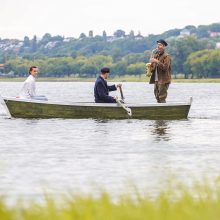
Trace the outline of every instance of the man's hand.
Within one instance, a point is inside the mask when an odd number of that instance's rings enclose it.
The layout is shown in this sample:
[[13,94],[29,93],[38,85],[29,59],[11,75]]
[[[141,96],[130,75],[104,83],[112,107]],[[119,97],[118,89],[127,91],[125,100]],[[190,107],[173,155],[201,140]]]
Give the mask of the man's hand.
[[124,104],[124,100],[121,99],[116,96],[112,97],[116,100],[117,100],[122,103]]
[[160,61],[158,59],[152,58],[150,60],[151,63],[158,63]]
[[116,88],[122,87],[122,84],[118,84],[117,83]]

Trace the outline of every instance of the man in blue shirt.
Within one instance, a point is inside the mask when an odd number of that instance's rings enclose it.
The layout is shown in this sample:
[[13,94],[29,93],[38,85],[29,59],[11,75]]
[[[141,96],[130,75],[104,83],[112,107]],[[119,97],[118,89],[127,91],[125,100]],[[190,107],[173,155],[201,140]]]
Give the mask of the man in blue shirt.
[[95,83],[94,91],[95,101],[97,103],[116,103],[115,97],[109,96],[109,92],[117,90],[117,88],[121,87],[122,86],[121,84],[109,86],[107,85],[107,81],[106,81],[109,75],[110,71],[111,70],[107,67],[105,67],[101,69],[101,73],[99,77],[97,79]]

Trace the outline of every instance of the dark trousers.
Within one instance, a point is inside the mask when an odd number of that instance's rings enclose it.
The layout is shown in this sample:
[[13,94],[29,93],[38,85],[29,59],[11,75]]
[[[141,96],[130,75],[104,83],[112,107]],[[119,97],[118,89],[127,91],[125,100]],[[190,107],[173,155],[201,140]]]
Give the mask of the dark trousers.
[[167,93],[169,86],[169,84],[168,83],[164,84],[159,84],[156,82],[155,81],[154,90],[155,97],[158,103],[166,103]]

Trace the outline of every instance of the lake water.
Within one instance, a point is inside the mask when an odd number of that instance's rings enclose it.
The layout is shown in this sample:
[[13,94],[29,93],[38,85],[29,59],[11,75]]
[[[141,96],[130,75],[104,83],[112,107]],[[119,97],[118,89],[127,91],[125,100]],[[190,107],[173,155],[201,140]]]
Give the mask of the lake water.
[[[0,105],[0,194],[5,194],[14,197],[33,197],[41,196],[44,192],[55,194],[71,191],[75,192],[79,191],[89,193],[101,187],[113,193],[125,189],[128,183],[134,184],[140,190],[146,190],[153,194],[164,187],[164,182],[169,176],[174,174],[178,180],[188,183],[193,179],[200,179],[204,177],[215,179],[220,173],[220,84],[171,84],[169,91],[168,102],[175,101],[188,101],[190,96],[194,97],[188,120],[164,121],[140,120],[108,120],[104,121],[89,119],[90,120],[56,119],[33,120],[23,119],[6,119],[4,107]],[[93,83],[69,82],[37,82],[37,93],[46,95],[50,100],[63,101],[93,101]],[[127,102],[154,102],[152,85],[145,83],[123,83],[123,90]],[[22,83],[12,82],[0,82],[0,94],[6,96],[16,96],[21,87]],[[116,91],[112,95],[117,95]]]

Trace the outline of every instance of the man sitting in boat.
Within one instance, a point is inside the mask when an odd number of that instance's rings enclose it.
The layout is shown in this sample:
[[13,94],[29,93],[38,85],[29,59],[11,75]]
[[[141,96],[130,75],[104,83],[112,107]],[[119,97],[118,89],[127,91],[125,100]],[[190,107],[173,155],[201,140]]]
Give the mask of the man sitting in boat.
[[94,91],[95,101],[97,103],[116,103],[116,99],[113,97],[108,95],[110,93],[108,92],[118,90],[116,89],[122,86],[121,84],[109,86],[107,85],[107,81],[106,81],[109,75],[110,71],[111,70],[107,67],[105,67],[101,69],[101,73],[100,75],[97,79],[95,83]]
[[27,79],[25,81],[20,92],[19,97],[19,98],[26,99],[31,99],[42,100],[46,100],[48,99],[44,96],[36,96],[36,85],[35,80],[38,74],[38,67],[34,66],[31,66],[29,70],[29,75]]

